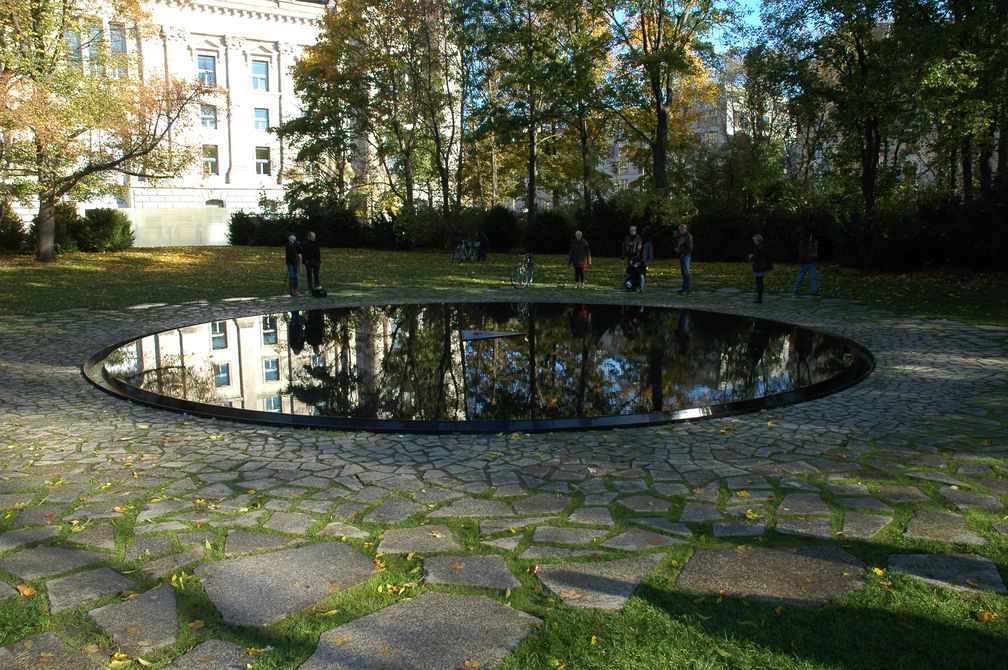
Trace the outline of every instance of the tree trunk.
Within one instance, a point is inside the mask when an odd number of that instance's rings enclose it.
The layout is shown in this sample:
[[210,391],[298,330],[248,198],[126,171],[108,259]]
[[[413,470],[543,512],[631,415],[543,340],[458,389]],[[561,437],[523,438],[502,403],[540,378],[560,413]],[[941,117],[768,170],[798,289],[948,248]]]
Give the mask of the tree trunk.
[[995,135],[996,127],[993,121],[988,125],[988,134],[985,138],[980,149],[978,162],[979,182],[980,196],[985,199],[990,197],[992,189],[992,168],[991,163],[993,156],[993,144],[995,140]]
[[972,136],[967,136],[963,141],[960,148],[961,153],[960,158],[962,177],[962,188],[964,200],[968,202],[973,200],[973,183],[972,170],[973,166],[972,153]]
[[530,122],[528,128],[529,137],[527,175],[527,220],[530,226],[535,217],[536,203],[536,175],[537,153],[537,129],[534,115],[530,115]]
[[881,146],[881,134],[878,128],[878,119],[869,119],[865,121],[862,143],[862,168],[860,180],[862,193],[866,211],[870,211],[874,208],[880,146]]
[[582,162],[582,184],[585,212],[590,212],[592,201],[592,168],[590,156],[590,149],[587,125],[587,120],[582,116],[579,120],[578,128],[580,143]]
[[1003,111],[1000,122],[997,147],[997,168],[995,180],[995,188],[1002,198],[1008,196],[1008,112]]
[[666,160],[668,133],[668,114],[662,102],[660,92],[656,96],[655,108],[656,112],[656,119],[655,138],[652,144],[653,172],[653,177],[655,188],[662,190],[667,187]]
[[48,190],[40,195],[40,203],[38,221],[36,228],[37,242],[37,260],[41,262],[53,262],[55,258],[55,198],[52,190]]

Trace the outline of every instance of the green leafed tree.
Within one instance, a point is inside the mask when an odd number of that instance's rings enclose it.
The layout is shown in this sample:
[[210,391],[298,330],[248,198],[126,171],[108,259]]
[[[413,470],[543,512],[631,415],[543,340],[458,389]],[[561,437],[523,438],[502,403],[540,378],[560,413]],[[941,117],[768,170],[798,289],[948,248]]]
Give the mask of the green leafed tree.
[[[153,30],[139,0],[106,0],[90,3],[51,0],[5,0],[0,11],[0,156],[0,185],[6,198],[38,199],[37,258],[42,261],[54,260],[55,204],[64,198],[83,199],[120,189],[123,174],[151,179],[175,177],[195,158],[192,151],[169,141],[173,129],[185,123],[189,106],[202,94],[199,84],[145,72],[131,47]],[[102,17],[113,17],[112,21],[103,24]]]

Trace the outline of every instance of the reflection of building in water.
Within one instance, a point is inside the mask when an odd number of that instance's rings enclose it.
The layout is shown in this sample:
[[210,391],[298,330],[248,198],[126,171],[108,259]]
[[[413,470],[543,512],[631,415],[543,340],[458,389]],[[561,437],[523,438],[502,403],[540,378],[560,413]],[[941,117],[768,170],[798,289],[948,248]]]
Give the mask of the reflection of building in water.
[[[306,407],[292,408],[293,399],[284,393],[292,377],[305,366],[324,367],[339,355],[335,343],[322,343],[317,354],[310,346],[295,355],[288,346],[288,314],[229,319],[172,330],[145,337],[130,345],[128,350],[121,350],[123,362],[108,366],[110,372],[148,390],[189,399],[245,409],[280,412],[313,413]],[[173,368],[186,371],[179,382],[174,384],[175,375],[168,374]],[[170,382],[178,388],[165,388]]]

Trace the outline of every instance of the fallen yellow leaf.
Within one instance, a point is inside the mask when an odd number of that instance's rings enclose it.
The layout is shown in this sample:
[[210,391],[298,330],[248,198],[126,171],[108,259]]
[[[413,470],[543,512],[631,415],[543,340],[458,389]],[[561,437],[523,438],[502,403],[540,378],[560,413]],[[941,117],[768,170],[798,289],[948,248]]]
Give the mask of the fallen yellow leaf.
[[593,635],[592,635],[590,639],[590,644],[594,646],[595,645],[597,645],[598,641],[598,640],[597,636]]
[[481,663],[478,661],[473,659],[469,659],[464,662],[464,666],[467,668],[477,668],[481,667]]
[[978,621],[985,623],[989,623],[997,619],[999,615],[996,612],[984,610],[976,612],[975,617]]
[[198,630],[204,628],[205,624],[205,621],[197,619],[190,622],[186,626],[193,630]]
[[21,596],[25,598],[33,597],[36,593],[36,591],[33,587],[25,585],[17,585],[17,589]]
[[750,497],[751,494],[746,490],[741,490],[735,493],[735,495],[741,498],[746,498]]
[[884,575],[885,571],[882,569],[877,567],[873,567],[872,570],[875,575],[880,577]]

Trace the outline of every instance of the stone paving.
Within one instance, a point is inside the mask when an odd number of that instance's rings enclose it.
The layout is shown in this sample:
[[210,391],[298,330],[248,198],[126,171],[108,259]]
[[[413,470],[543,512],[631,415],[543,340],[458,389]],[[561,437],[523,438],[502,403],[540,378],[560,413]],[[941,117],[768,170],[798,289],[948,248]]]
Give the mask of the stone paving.
[[[5,340],[0,360],[2,474],[0,490],[0,609],[26,597],[13,588],[28,583],[52,613],[76,610],[87,614],[131,657],[174,646],[180,624],[174,587],[201,589],[234,630],[269,627],[338,594],[380,581],[381,554],[400,555],[423,566],[411,596],[328,630],[301,668],[420,668],[493,667],[540,624],[539,618],[505,605],[511,591],[539,584],[569,607],[620,610],[647,576],[663,569],[676,577],[662,583],[683,593],[714,592],[801,606],[820,604],[862,587],[868,566],[855,555],[862,543],[886,548],[889,569],[955,588],[1005,594],[1004,567],[981,555],[1006,544],[1005,505],[1008,501],[1008,329],[888,315],[853,302],[774,297],[761,307],[761,315],[821,328],[857,341],[873,352],[878,368],[865,382],[828,398],[750,415],[645,428],[592,432],[469,436],[347,433],[273,428],[195,418],[126,403],[91,387],[78,372],[83,359],[104,346],[167,327],[287,309],[289,299],[261,299],[133,308],[112,313],[81,309],[30,317],[3,317]],[[110,654],[58,630],[3,640],[0,668],[103,668]],[[244,668],[249,661],[239,646],[202,634],[196,647],[174,658],[168,668]],[[687,300],[690,308],[753,314],[743,295],[701,291]],[[433,298],[435,293],[374,291],[369,302]],[[674,307],[688,303],[659,288],[638,299]],[[575,293],[553,290],[525,296],[573,301]],[[511,300],[511,291],[488,291],[483,298]],[[597,292],[589,299],[612,302],[624,296]],[[316,307],[341,304],[334,295],[322,302],[301,301]]]

